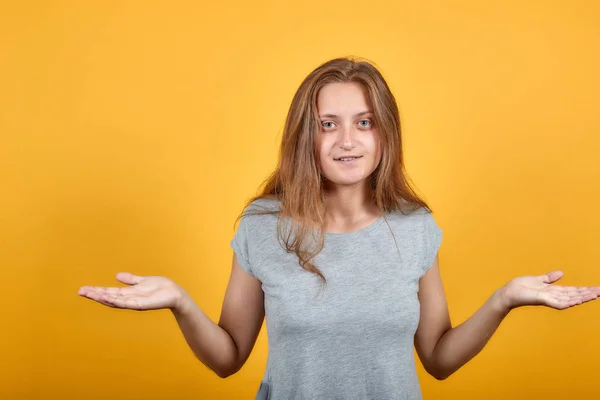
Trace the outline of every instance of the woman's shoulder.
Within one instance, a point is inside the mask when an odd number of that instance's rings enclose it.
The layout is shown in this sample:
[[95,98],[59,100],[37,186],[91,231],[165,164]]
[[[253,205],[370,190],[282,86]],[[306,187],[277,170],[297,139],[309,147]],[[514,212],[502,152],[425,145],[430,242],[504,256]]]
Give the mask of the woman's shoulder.
[[279,212],[281,207],[281,204],[279,200],[274,198],[260,197],[262,198],[257,198],[251,201],[244,210],[244,214],[259,214],[270,213],[268,214]]
[[269,198],[256,198],[248,203],[240,216],[240,222],[241,226],[245,226],[254,231],[267,228],[274,224],[276,224],[279,217],[280,203],[278,200]]
[[411,231],[415,229],[422,230],[425,225],[426,226],[436,222],[432,211],[428,208],[420,206],[416,206],[410,208],[389,212],[385,215],[389,225],[394,230],[398,230],[403,231],[407,229]]
[[401,220],[412,219],[419,219],[424,217],[428,217],[432,215],[432,211],[425,207],[418,205],[413,206],[408,206],[396,209],[387,213],[387,217],[389,218]]

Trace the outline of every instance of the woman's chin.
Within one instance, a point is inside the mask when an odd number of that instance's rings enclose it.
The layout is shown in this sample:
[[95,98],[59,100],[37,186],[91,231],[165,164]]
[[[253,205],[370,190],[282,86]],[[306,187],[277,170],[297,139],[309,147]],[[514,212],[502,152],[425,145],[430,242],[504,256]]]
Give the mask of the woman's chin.
[[367,184],[367,178],[363,177],[337,177],[334,179],[328,179],[326,187],[330,188],[339,187],[337,188],[348,187],[361,187]]

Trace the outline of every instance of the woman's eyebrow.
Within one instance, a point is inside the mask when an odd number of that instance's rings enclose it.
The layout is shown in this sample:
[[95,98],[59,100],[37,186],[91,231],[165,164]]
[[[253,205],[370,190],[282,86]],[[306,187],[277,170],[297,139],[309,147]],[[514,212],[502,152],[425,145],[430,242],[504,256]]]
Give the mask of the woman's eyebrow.
[[[363,111],[354,115],[354,117],[359,117],[365,115],[374,113],[371,111]],[[334,114],[324,114],[319,116],[321,118],[338,118],[338,116]]]

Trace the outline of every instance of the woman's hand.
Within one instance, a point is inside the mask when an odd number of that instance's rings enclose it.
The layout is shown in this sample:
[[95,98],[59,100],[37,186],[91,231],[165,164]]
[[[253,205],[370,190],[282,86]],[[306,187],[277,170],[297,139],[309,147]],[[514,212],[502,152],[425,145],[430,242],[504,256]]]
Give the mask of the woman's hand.
[[137,276],[130,273],[118,273],[115,278],[121,282],[131,286],[125,287],[108,287],[84,286],[79,289],[79,295],[90,299],[110,307],[135,310],[177,309],[184,295],[183,289],[168,278],[157,276],[149,276],[147,277]]
[[503,299],[508,309],[524,306],[545,306],[561,310],[593,300],[597,299],[600,294],[600,287],[596,286],[592,287],[566,286],[553,285],[553,283],[559,280],[564,275],[562,271],[553,271],[541,276],[525,276],[516,278],[512,280],[500,290]]

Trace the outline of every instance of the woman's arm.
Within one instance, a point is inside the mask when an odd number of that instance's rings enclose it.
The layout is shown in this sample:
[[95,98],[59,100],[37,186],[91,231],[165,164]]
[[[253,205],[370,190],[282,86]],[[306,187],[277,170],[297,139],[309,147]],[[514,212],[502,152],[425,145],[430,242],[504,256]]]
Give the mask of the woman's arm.
[[110,287],[82,286],[78,294],[110,307],[137,310],[150,310],[169,309],[173,313],[188,344],[199,360],[219,376],[224,378],[237,372],[244,364],[249,356],[257,338],[264,319],[264,308],[261,282],[243,270],[234,254],[231,274],[222,308],[221,317],[218,324],[212,321],[195,303],[182,287],[166,277],[156,276],[138,276],[128,273],[117,273],[117,280],[128,285],[127,287]]
[[180,328],[189,346],[200,361],[222,378],[229,376],[237,372],[244,364],[248,358],[253,348],[261,328],[264,317],[264,297],[260,281],[246,273],[240,266],[234,254],[231,274],[223,303],[219,324],[214,323],[194,302],[188,295],[183,294],[176,308],[172,310]]
[[428,373],[440,380],[447,378],[479,353],[487,343],[512,308],[528,305],[542,305],[558,309],[564,309],[597,298],[600,293],[600,287],[565,287],[550,285],[562,277],[562,272],[556,271],[540,276],[526,276],[513,279],[506,285],[494,292],[484,305],[472,316],[460,325],[452,327],[440,274],[438,256],[434,263],[420,280],[419,298],[421,305],[421,318],[415,337],[415,346],[420,359]]

